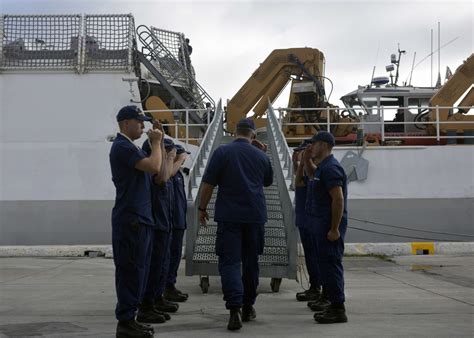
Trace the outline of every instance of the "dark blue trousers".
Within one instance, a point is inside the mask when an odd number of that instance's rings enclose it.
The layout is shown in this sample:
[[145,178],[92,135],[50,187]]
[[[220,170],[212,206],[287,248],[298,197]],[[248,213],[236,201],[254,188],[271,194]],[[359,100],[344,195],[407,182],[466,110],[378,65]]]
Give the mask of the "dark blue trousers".
[[318,263],[318,258],[316,252],[316,248],[311,236],[313,235],[308,227],[300,227],[298,228],[300,235],[300,237],[304,252],[306,265],[308,272],[310,285],[313,287],[317,287],[321,286],[321,281]]
[[241,308],[244,305],[254,305],[257,295],[257,289],[259,281],[259,274],[258,255],[263,254],[264,242],[264,225],[252,223],[238,223],[218,222],[216,245],[216,253],[218,256],[218,267],[221,280],[222,288],[227,309]]
[[171,233],[159,230],[153,230],[151,261],[148,276],[144,297],[144,302],[149,303],[154,303],[158,298],[162,296],[165,288],[166,280],[168,274],[170,245]]
[[170,261],[168,275],[166,284],[169,287],[175,286],[176,282],[178,271],[182,256],[183,239],[185,231],[185,229],[173,229],[172,232],[170,250]]
[[115,266],[115,281],[117,297],[118,300],[115,311],[117,320],[129,320],[134,318],[139,305],[142,301],[147,278],[147,273],[150,264],[151,252],[152,228],[149,226],[136,223],[134,224],[113,224],[112,235],[112,240],[113,254]]
[[322,285],[326,292],[331,303],[344,303],[345,299],[344,288],[344,272],[342,262],[344,250],[344,240],[342,235],[337,241],[332,242],[327,239],[324,233],[314,235],[314,241],[316,245],[316,251],[321,277]]

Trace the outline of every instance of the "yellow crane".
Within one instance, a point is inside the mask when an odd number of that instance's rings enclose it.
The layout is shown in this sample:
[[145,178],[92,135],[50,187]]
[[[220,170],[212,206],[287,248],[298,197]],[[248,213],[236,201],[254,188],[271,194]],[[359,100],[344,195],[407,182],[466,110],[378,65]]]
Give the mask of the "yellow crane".
[[[227,131],[233,132],[238,121],[247,115],[252,109],[254,113],[252,117],[255,121],[258,128],[266,125],[266,121],[262,117],[265,113],[269,101],[273,102],[289,82],[292,81],[289,103],[289,107],[297,109],[286,113],[283,117],[284,122],[295,123],[312,123],[312,125],[284,126],[283,131],[288,138],[292,137],[292,142],[296,143],[300,140],[311,136],[320,128],[318,124],[324,124],[327,120],[327,111],[298,111],[298,108],[319,108],[334,107],[327,102],[324,86],[324,65],[325,61],[324,54],[317,49],[309,48],[291,48],[273,50],[269,55],[228,103],[227,112]],[[353,132],[355,127],[338,125],[334,126],[331,130],[335,136],[345,136]],[[331,110],[330,115],[331,122],[351,122],[355,120],[351,117],[342,117],[338,111]]]
[[[474,106],[474,54],[473,52],[467,59],[455,72],[451,78],[444,84],[430,100],[430,107],[453,107],[458,100],[462,98],[458,105],[459,107]],[[440,131],[445,132],[448,130],[454,130],[458,133],[462,133],[468,130],[474,130],[474,123],[462,123],[469,121],[474,122],[474,115],[467,115],[468,109],[458,109],[458,112],[454,113],[448,108],[439,108],[439,121],[459,121],[459,123],[445,124],[440,123]],[[436,121],[436,109],[431,109],[430,116],[430,121]],[[435,127],[431,127],[429,132],[434,135],[435,133]]]

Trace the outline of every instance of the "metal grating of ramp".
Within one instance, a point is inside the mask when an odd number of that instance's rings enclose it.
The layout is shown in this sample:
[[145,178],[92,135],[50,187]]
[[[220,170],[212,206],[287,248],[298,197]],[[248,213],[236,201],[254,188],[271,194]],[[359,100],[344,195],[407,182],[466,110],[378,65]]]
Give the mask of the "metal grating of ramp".
[[[284,266],[288,265],[288,249],[286,233],[284,225],[284,218],[277,184],[274,178],[274,182],[271,186],[264,188],[264,193],[266,198],[268,221],[265,225],[265,246],[263,254],[259,258],[259,264],[269,266]],[[215,211],[215,205],[217,189],[215,189],[208,205],[208,213],[211,219],[207,227],[201,226],[198,232],[194,248],[193,259],[193,263],[208,263],[217,264],[217,257],[215,252],[215,248],[217,225],[213,219]],[[258,136],[259,140],[266,143],[268,142],[267,133]],[[266,152],[273,164],[270,145]],[[223,143],[227,143],[232,139],[226,138]]]

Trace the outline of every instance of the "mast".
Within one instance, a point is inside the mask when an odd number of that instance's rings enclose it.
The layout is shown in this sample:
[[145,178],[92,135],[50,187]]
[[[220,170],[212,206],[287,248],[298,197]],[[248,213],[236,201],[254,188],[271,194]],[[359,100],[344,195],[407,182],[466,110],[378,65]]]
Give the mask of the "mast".
[[431,51],[430,56],[431,60],[430,77],[430,86],[433,87],[433,54],[433,29],[431,29]]

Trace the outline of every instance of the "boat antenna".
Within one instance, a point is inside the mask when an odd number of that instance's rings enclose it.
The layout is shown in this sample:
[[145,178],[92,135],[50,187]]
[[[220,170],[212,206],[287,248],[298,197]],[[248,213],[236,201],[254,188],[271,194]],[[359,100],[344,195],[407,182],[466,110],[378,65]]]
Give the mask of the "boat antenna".
[[380,46],[380,42],[379,40],[376,54],[376,56],[375,60],[372,74],[371,79],[369,85],[369,89],[372,85],[372,80],[373,82],[376,66],[376,65],[378,58]]
[[431,51],[430,55],[431,57],[431,61],[430,76],[431,76],[430,80],[430,84],[431,88],[433,86],[432,81],[433,83],[433,29],[431,29]]
[[412,77],[414,66],[416,56],[416,52],[415,50],[412,64],[412,66],[410,74],[410,77],[409,84],[407,85],[411,86]]
[[438,82],[440,87],[441,85],[441,81],[440,64],[440,33],[441,35],[440,28],[440,22],[438,22],[438,79],[436,87],[437,86],[438,88]]
[[[422,59],[418,62],[416,64],[414,68],[415,69],[428,58],[433,56],[434,54],[434,53],[438,52],[438,49],[434,51],[427,55]],[[441,46],[440,49],[441,49],[447,46],[455,41],[461,37],[459,36],[458,36],[449,41]]]
[[404,50],[400,50],[400,45],[398,42],[398,60],[393,60],[396,62],[393,62],[397,67],[395,78],[394,85],[397,86],[397,84],[399,76],[399,71],[401,55],[404,54],[406,54],[406,51]]
[[372,83],[373,81],[376,68],[376,66],[374,65],[372,74],[369,86],[370,88],[372,85]]

